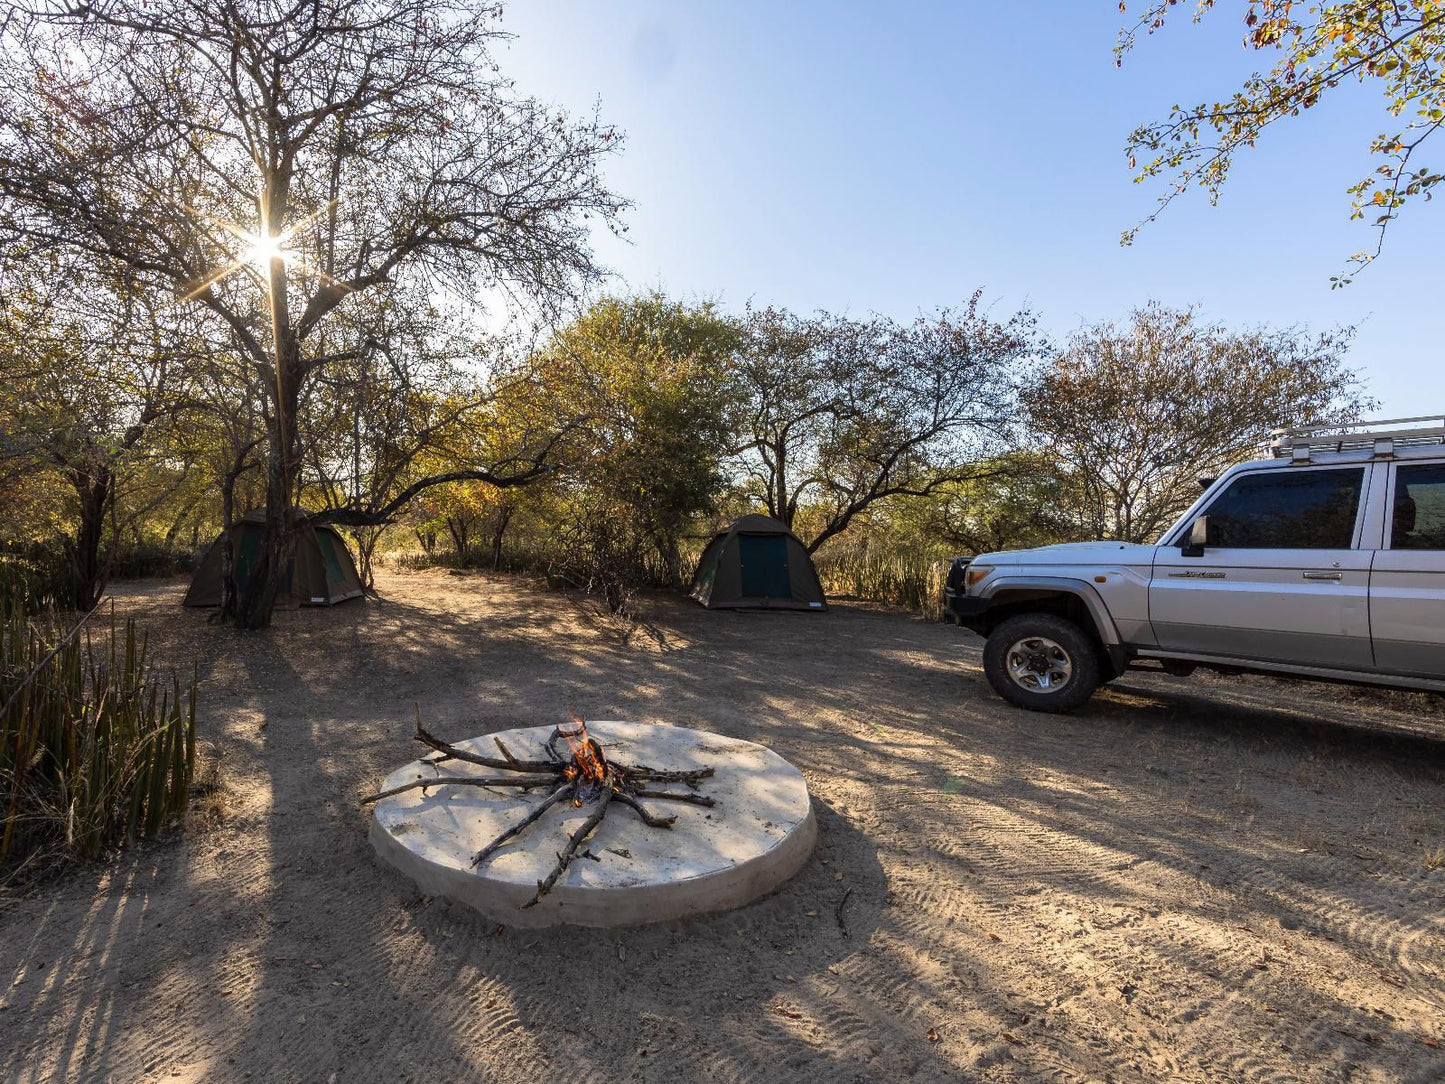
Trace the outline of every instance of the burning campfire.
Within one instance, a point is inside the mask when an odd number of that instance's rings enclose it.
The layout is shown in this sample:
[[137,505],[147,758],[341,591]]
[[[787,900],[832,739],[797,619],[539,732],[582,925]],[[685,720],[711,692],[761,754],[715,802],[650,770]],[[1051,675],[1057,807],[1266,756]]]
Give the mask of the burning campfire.
[[[452,759],[514,773],[507,776],[438,776],[416,780],[362,799],[364,805],[407,791],[448,785],[527,790],[550,788],[548,795],[523,818],[477,852],[471,863],[476,869],[506,843],[515,838],[560,802],[571,801],[574,807],[595,806],[590,815],[569,838],[547,878],[537,883],[537,892],[523,909],[537,905],[578,856],[599,860],[587,850],[578,855],[578,849],[602,823],[613,801],[632,809],[648,827],[671,829],[676,817],[655,815],[640,800],[683,802],[712,808],[715,799],[695,792],[698,782],[714,774],[713,767],[681,771],[615,763],[607,759],[601,744],[588,733],[584,720],[572,715],[573,730],[557,727],[542,745],[546,760],[516,758],[499,737],[494,737],[501,758],[482,756],[441,741],[423,728],[418,707],[415,738],[441,755],[424,761],[433,766]],[[649,789],[649,784],[683,784],[687,791]],[[558,741],[565,741],[569,756],[564,757],[557,749]]]

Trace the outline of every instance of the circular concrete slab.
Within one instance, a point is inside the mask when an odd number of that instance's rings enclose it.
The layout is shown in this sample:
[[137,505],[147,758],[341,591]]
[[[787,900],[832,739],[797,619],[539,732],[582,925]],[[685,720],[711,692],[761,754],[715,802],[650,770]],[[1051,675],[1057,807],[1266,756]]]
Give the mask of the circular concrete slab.
[[[381,859],[414,881],[422,891],[469,905],[496,922],[523,928],[568,924],[597,927],[635,925],[737,907],[776,889],[806,863],[816,839],[816,825],[803,776],[791,764],[761,745],[690,729],[615,721],[588,722],[588,729],[614,763],[680,770],[714,767],[715,775],[700,782],[697,792],[716,799],[714,808],[642,798],[652,814],[677,816],[672,829],[647,827],[632,810],[613,802],[599,828],[578,851],[590,851],[599,860],[577,859],[536,907],[522,909],[554,866],[569,835],[585,821],[594,807],[559,803],[474,870],[473,855],[540,803],[548,791],[518,792],[456,786],[406,792],[377,802],[369,838]],[[500,775],[498,771],[452,760],[438,768],[418,760],[389,775],[382,790],[434,775]],[[496,734],[518,758],[542,758],[541,745],[554,729],[547,725]],[[491,735],[454,743],[460,748],[490,756],[498,755]],[[653,784],[649,789],[687,790],[682,784]]]

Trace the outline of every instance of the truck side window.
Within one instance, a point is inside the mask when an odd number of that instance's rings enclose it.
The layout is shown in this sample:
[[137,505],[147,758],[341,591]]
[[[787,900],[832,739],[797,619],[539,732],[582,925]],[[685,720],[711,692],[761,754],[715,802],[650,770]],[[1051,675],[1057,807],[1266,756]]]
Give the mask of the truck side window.
[[1398,466],[1397,471],[1389,548],[1393,550],[1445,550],[1445,464]]
[[1365,471],[1361,468],[1342,470],[1278,470],[1242,475],[1205,510],[1209,518],[1207,545],[1214,547],[1256,549],[1346,549],[1351,547]]

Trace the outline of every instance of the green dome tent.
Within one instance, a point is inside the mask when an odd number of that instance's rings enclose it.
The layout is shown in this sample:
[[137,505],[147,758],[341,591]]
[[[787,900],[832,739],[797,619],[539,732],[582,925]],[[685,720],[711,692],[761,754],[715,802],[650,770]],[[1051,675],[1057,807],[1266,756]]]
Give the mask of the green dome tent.
[[689,595],[707,608],[826,610],[826,600],[812,560],[800,540],[783,523],[761,515],[745,515],[712,539],[701,557]]
[[[348,547],[337,531],[329,525],[303,523],[298,529],[294,559],[277,596],[277,607],[294,608],[303,605],[331,605],[363,595],[363,589]],[[243,590],[250,570],[259,558],[265,535],[265,510],[253,510],[231,527],[235,581],[238,591]],[[200,562],[183,602],[187,607],[209,607],[222,605],[221,546],[222,536],[218,535]]]

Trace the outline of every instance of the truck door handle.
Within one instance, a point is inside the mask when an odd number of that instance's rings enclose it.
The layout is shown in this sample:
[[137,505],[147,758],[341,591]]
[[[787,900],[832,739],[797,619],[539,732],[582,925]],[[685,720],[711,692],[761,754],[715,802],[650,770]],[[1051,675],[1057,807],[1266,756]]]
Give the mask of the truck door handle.
[[1323,581],[1335,581],[1337,582],[1342,580],[1342,573],[1337,571],[1304,571],[1303,576],[1304,580]]

